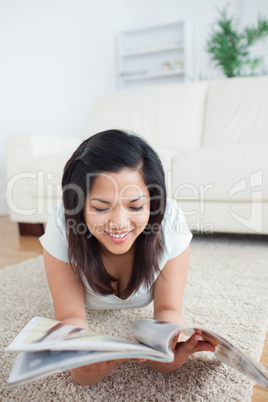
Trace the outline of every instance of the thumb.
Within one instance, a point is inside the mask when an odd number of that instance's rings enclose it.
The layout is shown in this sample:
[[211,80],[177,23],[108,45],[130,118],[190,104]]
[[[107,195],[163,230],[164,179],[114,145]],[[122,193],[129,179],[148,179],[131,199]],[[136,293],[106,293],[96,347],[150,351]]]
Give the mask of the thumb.
[[171,344],[172,351],[174,351],[176,347],[176,343],[177,344],[180,333],[179,331],[174,337]]

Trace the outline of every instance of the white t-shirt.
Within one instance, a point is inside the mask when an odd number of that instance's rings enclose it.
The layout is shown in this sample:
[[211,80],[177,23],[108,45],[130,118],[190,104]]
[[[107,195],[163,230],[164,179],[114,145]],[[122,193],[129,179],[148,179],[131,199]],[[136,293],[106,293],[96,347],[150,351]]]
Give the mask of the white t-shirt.
[[[161,271],[166,263],[180,254],[184,251],[191,241],[192,235],[185,220],[183,213],[176,202],[168,198],[167,205],[163,221],[161,227],[161,233],[163,244],[163,251],[159,258],[159,267]],[[101,295],[94,292],[91,288],[88,283],[85,283],[85,305],[91,309],[104,310],[128,308],[138,308],[148,305],[153,299],[153,285],[150,289],[143,283],[138,290],[133,293],[126,299],[122,299],[115,295]],[[65,224],[63,203],[55,207],[54,213],[50,216],[47,224],[45,234],[39,239],[42,245],[51,255],[60,260],[65,262],[69,262],[68,255],[68,243]]]

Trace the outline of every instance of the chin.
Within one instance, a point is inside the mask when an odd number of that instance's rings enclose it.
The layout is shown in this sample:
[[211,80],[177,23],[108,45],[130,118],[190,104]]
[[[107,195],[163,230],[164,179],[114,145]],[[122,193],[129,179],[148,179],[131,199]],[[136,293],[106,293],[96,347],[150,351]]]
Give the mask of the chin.
[[126,247],[128,248],[116,249],[117,248],[113,249],[109,249],[110,253],[114,254],[115,255],[121,255],[125,254],[129,251],[131,247]]
[[112,254],[117,255],[121,255],[125,254],[133,247],[134,243],[133,243],[129,245],[116,245],[111,247],[111,245],[108,246],[110,247],[107,247],[104,245],[107,250]]

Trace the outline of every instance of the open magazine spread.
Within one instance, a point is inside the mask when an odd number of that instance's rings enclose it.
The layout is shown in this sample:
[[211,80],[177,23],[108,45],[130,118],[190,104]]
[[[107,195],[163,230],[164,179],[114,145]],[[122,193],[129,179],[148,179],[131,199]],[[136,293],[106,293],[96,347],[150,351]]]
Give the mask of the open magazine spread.
[[39,317],[35,317],[28,323],[6,349],[7,352],[18,352],[12,371],[8,379],[8,386],[11,387],[24,384],[58,372],[93,363],[109,360],[125,358],[140,358],[165,362],[172,362],[174,357],[171,347],[172,340],[178,332],[184,331],[187,336],[191,336],[197,329],[203,339],[214,345],[216,349],[215,354],[218,359],[243,373],[262,386],[268,387],[268,372],[265,368],[248,356],[240,349],[222,337],[213,332],[200,327],[162,322],[149,319],[136,320],[131,330],[137,343],[118,338],[90,330],[78,328],[71,325],[64,324],[56,320]]

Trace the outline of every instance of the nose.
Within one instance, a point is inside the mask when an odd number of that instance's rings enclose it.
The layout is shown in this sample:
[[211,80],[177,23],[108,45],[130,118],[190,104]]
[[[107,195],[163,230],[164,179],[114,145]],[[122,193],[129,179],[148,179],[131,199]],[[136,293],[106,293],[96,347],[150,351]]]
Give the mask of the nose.
[[112,231],[119,230],[117,231],[123,230],[129,228],[130,224],[129,219],[127,212],[122,208],[118,207],[111,211],[109,218],[109,222],[108,222],[110,229],[114,230]]

